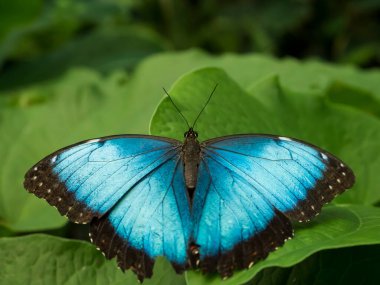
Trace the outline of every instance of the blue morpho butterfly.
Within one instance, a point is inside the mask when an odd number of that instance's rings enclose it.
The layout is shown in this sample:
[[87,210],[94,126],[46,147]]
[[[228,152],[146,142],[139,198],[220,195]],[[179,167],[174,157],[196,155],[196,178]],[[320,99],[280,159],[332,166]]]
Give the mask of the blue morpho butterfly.
[[43,159],[27,172],[24,184],[26,189],[56,207],[62,215],[77,223],[90,223],[90,239],[109,258],[117,257],[119,267],[123,270],[131,268],[141,281],[146,277],[151,277],[155,258],[164,255],[172,264],[178,274],[189,268],[198,269],[205,273],[218,272],[223,279],[231,276],[234,270],[248,268],[294,236],[290,220],[307,221],[319,213],[323,205],[353,185],[355,178],[351,169],[341,161],[329,153],[315,146],[295,139],[272,135],[250,134],[226,136],[198,142],[194,125],[215,91],[216,86],[191,128],[181,113],[189,127],[183,142],[168,138],[145,135],[118,135],[84,141],[59,150]]

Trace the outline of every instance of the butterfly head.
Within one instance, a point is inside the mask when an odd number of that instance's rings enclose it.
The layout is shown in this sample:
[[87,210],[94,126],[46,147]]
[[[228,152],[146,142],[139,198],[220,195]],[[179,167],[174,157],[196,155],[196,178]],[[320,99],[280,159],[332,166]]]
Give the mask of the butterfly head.
[[198,137],[198,133],[196,131],[195,132],[191,126],[189,129],[189,130],[184,133],[184,137],[187,138],[192,138],[196,139]]

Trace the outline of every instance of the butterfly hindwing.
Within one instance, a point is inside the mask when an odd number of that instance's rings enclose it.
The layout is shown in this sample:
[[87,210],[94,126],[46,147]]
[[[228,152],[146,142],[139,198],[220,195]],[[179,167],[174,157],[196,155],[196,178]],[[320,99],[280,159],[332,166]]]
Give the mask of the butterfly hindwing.
[[258,260],[266,257],[276,247],[283,244],[284,240],[292,236],[292,228],[288,219],[279,211],[270,204],[260,192],[251,185],[237,172],[233,171],[210,156],[205,154],[201,165],[193,205],[193,219],[194,225],[192,235],[192,241],[197,247],[199,261],[194,263],[204,272],[218,272],[223,278],[231,276],[234,270],[250,267]]
[[183,165],[180,160],[180,142],[160,137],[126,135],[128,136],[116,136],[86,141],[55,152],[38,163],[26,173],[24,185],[27,190],[46,200],[72,221],[82,223],[91,222],[91,237],[96,245],[110,258],[117,255],[119,264],[124,269],[131,267],[141,279],[152,274],[153,263],[156,256],[164,255],[179,272],[187,267],[187,249],[190,227],[189,201],[185,190],[183,174]]
[[182,272],[188,267],[187,258],[187,250],[191,226],[189,200],[184,188],[183,165],[178,158],[174,157],[156,169],[137,184],[119,201],[109,214],[91,223],[91,237],[93,241],[105,254],[109,258],[117,256],[119,267],[123,269],[131,268],[141,280],[145,277],[151,277],[154,257],[164,256],[170,261],[177,272]]
[[193,216],[194,226],[192,236],[192,243],[197,246],[196,251],[199,259],[198,263],[202,270],[208,272],[217,271],[224,277],[230,276],[235,268],[246,268],[258,260],[266,257],[268,253],[284,243],[286,239],[292,236],[292,229],[289,218],[305,222],[320,212],[323,204],[330,201],[337,195],[354,184],[354,175],[348,167],[332,155],[313,146],[293,139],[263,135],[241,135],[213,139],[202,143],[202,157],[193,207]]

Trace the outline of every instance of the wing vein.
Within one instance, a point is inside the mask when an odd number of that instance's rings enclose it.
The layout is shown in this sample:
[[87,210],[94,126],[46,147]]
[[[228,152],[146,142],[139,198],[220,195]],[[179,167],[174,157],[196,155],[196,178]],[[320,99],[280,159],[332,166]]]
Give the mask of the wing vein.
[[[154,163],[158,161],[160,159],[166,156],[167,156],[167,159],[160,164],[155,168],[146,174],[141,178],[124,193],[119,199],[119,201],[124,198],[124,196],[128,194],[138,183],[143,180],[149,175],[160,167],[177,154],[172,150],[170,150],[164,154],[157,159],[153,162],[148,165],[143,169],[145,169],[150,166]],[[117,194],[120,190],[124,188],[124,187],[128,181],[126,181],[122,186],[118,187],[118,189],[109,196],[109,200]],[[105,201],[100,205],[100,209],[102,208],[107,201]],[[173,155],[171,156],[167,155],[171,152],[173,152]],[[98,189],[100,185],[95,188]],[[136,175],[133,177],[136,177],[137,173]],[[115,205],[117,204],[119,203],[115,203]],[[103,181],[102,185],[104,183]],[[111,207],[110,211],[112,209]]]
[[[236,169],[240,172],[244,173],[247,176],[253,181],[255,182],[264,189],[268,191],[266,192],[275,199],[278,203],[284,205],[282,206],[286,206],[279,200],[278,200],[276,196],[275,196],[263,185],[244,171],[242,170],[234,164],[220,155],[218,153],[211,150],[209,151],[213,152],[213,153],[218,156]],[[273,207],[275,206],[269,201],[266,198],[260,191],[261,190],[257,189],[257,193]],[[243,176],[239,175],[237,171],[235,171],[237,174],[249,184],[253,186],[250,182],[246,180]],[[207,155],[216,162],[222,165],[224,164],[222,164],[210,155]],[[256,187],[251,187],[254,189],[256,189]]]

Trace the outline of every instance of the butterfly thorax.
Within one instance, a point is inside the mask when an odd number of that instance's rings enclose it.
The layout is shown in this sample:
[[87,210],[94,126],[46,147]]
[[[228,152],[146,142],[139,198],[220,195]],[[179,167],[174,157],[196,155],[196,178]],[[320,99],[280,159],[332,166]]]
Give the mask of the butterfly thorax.
[[185,134],[185,140],[182,149],[182,159],[184,166],[184,174],[186,186],[191,200],[192,199],[193,193],[196,186],[198,173],[198,169],[200,161],[200,157],[201,149],[200,145],[197,139],[198,134],[191,127]]

